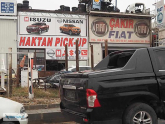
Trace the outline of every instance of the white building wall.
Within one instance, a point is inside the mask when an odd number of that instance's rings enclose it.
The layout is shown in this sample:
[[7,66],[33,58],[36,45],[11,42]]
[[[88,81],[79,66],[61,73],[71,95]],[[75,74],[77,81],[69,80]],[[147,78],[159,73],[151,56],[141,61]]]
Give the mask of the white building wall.
[[17,65],[17,53],[16,55],[17,49],[17,38],[16,40],[17,32],[17,19],[7,19],[3,18],[5,19],[0,18],[0,52],[1,54],[0,59],[1,57],[0,62],[1,64],[0,65],[2,65],[2,60],[3,56],[6,64],[6,58],[5,56],[7,55],[1,53],[6,53],[8,52],[8,48],[12,48],[12,52],[14,53],[12,57],[12,65],[14,70],[16,69]]
[[[94,60],[94,66],[99,63],[102,59],[102,47],[101,43],[91,43],[92,46],[93,44],[93,48]],[[90,43],[88,49],[89,47],[89,64],[91,67],[91,50]]]

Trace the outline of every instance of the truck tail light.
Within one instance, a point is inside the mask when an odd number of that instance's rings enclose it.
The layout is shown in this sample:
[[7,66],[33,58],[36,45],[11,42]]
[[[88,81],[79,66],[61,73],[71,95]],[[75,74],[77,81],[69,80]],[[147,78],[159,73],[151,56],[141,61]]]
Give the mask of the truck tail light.
[[89,108],[101,107],[100,103],[99,102],[97,97],[97,93],[93,90],[91,89],[87,89],[86,91],[87,103]]

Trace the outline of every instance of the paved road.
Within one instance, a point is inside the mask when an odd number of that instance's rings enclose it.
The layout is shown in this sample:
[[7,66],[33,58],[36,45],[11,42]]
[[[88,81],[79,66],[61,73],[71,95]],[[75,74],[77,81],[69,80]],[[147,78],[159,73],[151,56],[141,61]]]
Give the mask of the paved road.
[[[33,110],[27,110],[27,112],[29,116],[29,124],[77,124],[71,120],[69,119],[71,118],[67,118],[62,115],[60,111],[60,108],[55,108],[51,109],[47,109]],[[159,124],[165,124],[165,121],[161,120],[159,120]]]

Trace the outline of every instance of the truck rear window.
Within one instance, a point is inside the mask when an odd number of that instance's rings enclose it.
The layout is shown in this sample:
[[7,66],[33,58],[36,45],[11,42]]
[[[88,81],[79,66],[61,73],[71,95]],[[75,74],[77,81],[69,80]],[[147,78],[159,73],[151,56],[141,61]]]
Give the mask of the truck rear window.
[[136,50],[131,50],[129,51],[120,51],[114,52],[110,54],[105,58],[98,64],[96,65],[94,69],[97,70],[111,69],[120,68],[124,67],[131,57],[135,51]]

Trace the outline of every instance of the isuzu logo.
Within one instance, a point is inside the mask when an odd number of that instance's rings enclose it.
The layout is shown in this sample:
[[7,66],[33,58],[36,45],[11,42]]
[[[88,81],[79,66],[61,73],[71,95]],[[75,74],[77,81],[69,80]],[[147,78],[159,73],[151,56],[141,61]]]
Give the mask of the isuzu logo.
[[134,27],[134,31],[137,36],[141,38],[143,38],[147,37],[150,33],[149,24],[148,26],[147,22],[143,21],[140,21],[136,23]]
[[97,19],[93,21],[91,25],[91,29],[94,35],[99,36],[97,37],[102,37],[106,35],[108,32],[109,28],[107,23],[105,23],[107,22],[101,19]]
[[24,17],[24,21],[27,22],[31,21],[34,22],[51,22],[51,18],[40,18],[28,17]]

